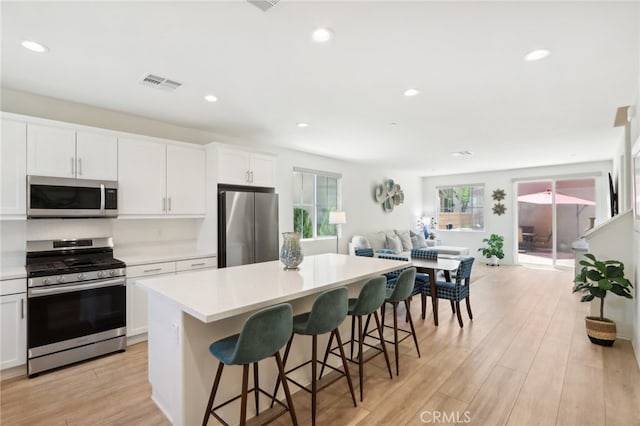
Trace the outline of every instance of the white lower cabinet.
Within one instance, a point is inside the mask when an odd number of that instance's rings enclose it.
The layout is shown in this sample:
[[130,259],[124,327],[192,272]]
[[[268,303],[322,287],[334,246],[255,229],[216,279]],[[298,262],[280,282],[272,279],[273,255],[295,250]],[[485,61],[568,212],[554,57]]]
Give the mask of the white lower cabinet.
[[147,292],[136,284],[136,281],[141,279],[173,274],[201,269],[208,269],[217,267],[216,256],[211,257],[197,258],[185,260],[146,264],[127,267],[127,336],[134,336],[147,332],[148,323]]
[[26,294],[26,279],[17,279],[13,280],[5,280],[0,283],[0,288],[2,292],[0,296],[0,369],[2,369],[24,365],[26,362],[27,345],[26,340],[26,311],[27,307]]

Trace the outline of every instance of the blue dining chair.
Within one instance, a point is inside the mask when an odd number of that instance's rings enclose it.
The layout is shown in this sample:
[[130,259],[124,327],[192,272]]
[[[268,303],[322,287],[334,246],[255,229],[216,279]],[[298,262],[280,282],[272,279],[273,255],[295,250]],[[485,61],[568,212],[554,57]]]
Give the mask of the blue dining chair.
[[[411,292],[410,297],[423,294],[422,287],[425,285],[429,285],[429,274],[416,274],[414,286]],[[395,287],[398,278],[401,273],[410,267],[402,268],[385,274],[387,281],[387,288],[391,289]],[[384,259],[403,261],[407,261],[410,259],[402,256],[384,255],[380,254],[377,258]]]
[[[473,319],[470,303],[469,291],[470,289],[470,277],[473,263],[475,259],[474,257],[467,257],[462,259],[456,273],[455,282],[440,281],[436,281],[436,288],[437,292],[436,297],[450,301],[453,312],[457,314],[457,318],[461,328],[463,325],[460,309],[460,301],[466,300],[467,311],[470,319]],[[423,286],[424,294],[432,297],[430,286]]]
[[[438,257],[438,252],[434,250],[426,249],[412,249],[410,253],[411,253],[411,258],[431,260],[437,261]],[[426,315],[427,296],[425,291],[421,291],[421,309],[422,319],[425,319]],[[430,287],[430,280],[431,278],[429,274],[423,274],[424,278],[426,278],[426,283],[425,281],[424,286]]]

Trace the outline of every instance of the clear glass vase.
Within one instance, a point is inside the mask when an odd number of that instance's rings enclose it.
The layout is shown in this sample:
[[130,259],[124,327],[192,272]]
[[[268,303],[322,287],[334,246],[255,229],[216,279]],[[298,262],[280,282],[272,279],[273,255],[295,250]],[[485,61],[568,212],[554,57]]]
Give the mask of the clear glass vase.
[[301,234],[294,232],[283,232],[283,243],[280,252],[280,260],[285,265],[285,269],[297,269],[301,262],[303,261],[304,257],[300,243]]

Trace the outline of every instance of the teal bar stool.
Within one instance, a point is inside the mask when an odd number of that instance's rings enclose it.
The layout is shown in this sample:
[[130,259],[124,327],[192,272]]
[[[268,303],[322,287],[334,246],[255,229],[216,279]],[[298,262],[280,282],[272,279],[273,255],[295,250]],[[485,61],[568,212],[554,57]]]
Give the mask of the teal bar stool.
[[[316,422],[317,392],[343,376],[346,377],[354,406],[357,406],[352,383],[338,328],[346,317],[348,309],[348,293],[346,288],[342,287],[323,292],[316,298],[310,312],[298,315],[293,318],[293,332],[285,350],[284,359],[285,365],[287,360],[293,339],[295,335],[306,335],[312,337],[312,359],[286,371],[285,375],[286,379],[282,379],[283,387],[287,380],[306,391],[312,394],[312,425],[315,426]],[[334,335],[337,340],[343,367],[343,371],[335,368],[324,361],[320,363],[317,356],[317,336],[331,332],[325,355],[329,351]],[[312,381],[310,389],[286,375],[305,366],[311,362],[312,372]],[[339,373],[339,376],[318,390],[317,364],[319,363]],[[280,381],[279,378],[274,391],[274,403]]]
[[[253,390],[255,398],[256,417],[259,415],[259,396],[260,392],[271,398],[275,397],[259,388],[258,373],[258,361],[273,356],[275,358],[279,373],[279,380],[283,380],[283,387],[286,397],[287,405],[277,401],[282,406],[289,411],[293,425],[297,425],[297,421],[291,395],[285,379],[284,364],[278,351],[289,341],[292,331],[293,325],[291,304],[281,304],[257,311],[247,319],[240,333],[212,343],[209,348],[212,355],[220,361],[202,424],[206,426],[211,415],[223,424],[227,424],[215,411],[241,397],[241,404],[240,425],[246,425],[246,415],[248,394]],[[239,395],[213,407],[215,397],[225,365],[243,365],[242,393]],[[253,364],[254,380],[254,389],[248,390],[249,364]]]
[[[363,401],[363,375],[364,363],[372,359],[381,353],[385,354],[384,355],[390,378],[393,378],[380,320],[377,310],[382,306],[386,298],[386,286],[387,280],[385,276],[378,276],[367,281],[362,288],[357,298],[350,298],[348,301],[348,315],[352,316],[351,329],[351,335],[350,346],[350,356],[349,361],[356,362],[353,355],[354,349],[354,342],[358,342],[358,358],[357,360],[359,372],[360,401]],[[378,333],[378,336],[370,335],[367,330],[372,316],[374,317]],[[380,341],[381,348],[364,342],[366,337],[371,337]],[[364,345],[376,351],[374,355],[364,360]],[[358,334],[356,338],[355,334],[355,327],[356,317],[358,324]],[[328,353],[327,351],[323,363],[326,364]],[[366,316],[366,321],[364,327],[362,319]],[[319,375],[322,377],[324,365]],[[330,353],[335,353],[333,348]]]
[[[414,287],[416,274],[416,267],[411,267],[402,271],[398,277],[394,287],[387,289],[387,296],[385,302],[382,306],[382,321],[384,329],[385,304],[390,303],[393,308],[393,320],[394,338],[393,342],[388,342],[394,344],[395,352],[396,374],[399,375],[399,362],[398,343],[412,335],[419,358],[421,356],[413,323],[410,311],[409,298],[410,298]],[[397,319],[397,306],[403,301],[406,308],[406,317],[410,326],[410,330],[399,329]],[[399,341],[398,335],[399,330],[407,334]]]

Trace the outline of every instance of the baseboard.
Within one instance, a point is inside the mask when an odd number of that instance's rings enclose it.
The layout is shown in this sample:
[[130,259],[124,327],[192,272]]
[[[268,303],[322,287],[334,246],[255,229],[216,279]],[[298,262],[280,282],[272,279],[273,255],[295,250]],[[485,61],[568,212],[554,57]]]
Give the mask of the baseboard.
[[640,342],[634,341],[632,339],[632,345],[638,366],[640,369]]
[[132,336],[127,336],[127,346],[129,346],[149,340],[148,339],[148,334],[146,333],[143,333]]
[[18,377],[27,377],[27,368],[25,363],[23,365],[5,369],[0,372],[1,381],[3,381]]

